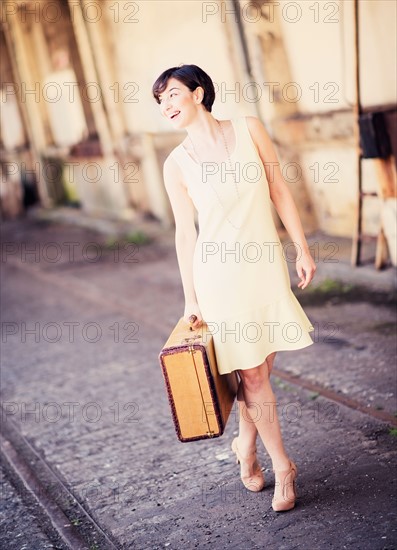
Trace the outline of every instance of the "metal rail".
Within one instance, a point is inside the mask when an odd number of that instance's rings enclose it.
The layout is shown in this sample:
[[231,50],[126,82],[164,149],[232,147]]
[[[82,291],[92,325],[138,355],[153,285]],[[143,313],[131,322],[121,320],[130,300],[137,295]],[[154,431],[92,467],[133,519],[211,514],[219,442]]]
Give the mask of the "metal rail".
[[[93,517],[78,500],[56,472],[51,467],[46,460],[42,458],[20,431],[17,426],[7,415],[5,410],[1,407],[1,420],[0,449],[2,462],[8,472],[12,484],[17,479],[23,488],[21,498],[23,499],[25,491],[38,504],[45,523],[49,522],[67,549],[75,550],[89,550],[93,548],[101,548],[101,550],[116,550],[117,546],[99,525]],[[19,487],[17,492],[21,493]]]

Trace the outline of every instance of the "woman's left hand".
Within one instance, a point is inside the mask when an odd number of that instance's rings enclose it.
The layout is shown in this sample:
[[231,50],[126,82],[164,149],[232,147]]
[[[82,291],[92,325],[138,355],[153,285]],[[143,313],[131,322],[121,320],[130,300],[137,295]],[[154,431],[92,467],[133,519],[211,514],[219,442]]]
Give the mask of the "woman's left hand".
[[306,288],[313,278],[316,270],[316,266],[314,261],[309,251],[303,251],[296,263],[296,269],[297,273],[301,280],[297,286],[302,289]]

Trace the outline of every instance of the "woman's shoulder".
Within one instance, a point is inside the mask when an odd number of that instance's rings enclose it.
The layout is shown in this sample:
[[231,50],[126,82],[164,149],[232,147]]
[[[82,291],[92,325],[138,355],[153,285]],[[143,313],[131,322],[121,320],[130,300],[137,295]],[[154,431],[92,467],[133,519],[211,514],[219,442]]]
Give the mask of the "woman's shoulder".
[[172,149],[171,150],[167,156],[164,161],[164,167],[167,163],[168,166],[178,166],[178,159],[181,152],[182,145],[183,141],[177,145]]
[[258,117],[249,115],[239,115],[231,120],[239,127],[244,131],[248,130],[251,137],[257,136],[260,132],[266,130],[262,122]]
[[245,115],[241,117],[240,117],[246,124],[250,130],[253,129],[257,128],[263,125],[261,121],[258,117],[249,115]]
[[231,121],[244,123],[245,124],[252,124],[256,122],[260,122],[259,118],[255,116],[245,115],[237,115],[231,119]]
[[172,149],[167,156],[164,161],[163,164],[164,169],[172,170],[174,169],[178,169],[179,165],[177,160],[178,158],[178,153],[180,148],[180,144],[179,144]]
[[183,166],[183,156],[181,162],[181,156],[180,158],[182,144],[179,144],[172,149],[164,161],[163,166],[163,176],[165,181],[173,181],[181,183],[186,189],[187,187],[185,180],[184,173],[181,167],[181,163]]
[[271,138],[269,133],[266,128],[265,124],[256,116],[246,116],[242,118],[246,119],[245,120],[246,126],[253,140],[256,144],[260,142],[266,140],[264,141],[271,142]]

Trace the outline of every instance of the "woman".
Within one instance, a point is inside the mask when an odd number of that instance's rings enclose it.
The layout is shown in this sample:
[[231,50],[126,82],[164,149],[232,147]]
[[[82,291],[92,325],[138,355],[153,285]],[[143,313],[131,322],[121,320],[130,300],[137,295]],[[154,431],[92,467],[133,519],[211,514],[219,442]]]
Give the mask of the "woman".
[[[275,490],[272,503],[274,511],[287,511],[295,506],[297,468],[286,452],[283,444],[274,396],[269,380],[276,351],[298,349],[314,344],[308,333],[314,329],[291,290],[288,269],[279,238],[271,214],[271,200],[293,241],[297,253],[296,270],[301,280],[297,285],[303,290],[312,280],[316,267],[310,254],[296,207],[281,174],[277,157],[271,141],[262,123],[255,117],[249,116],[220,121],[211,114],[215,93],[211,78],[197,65],[184,65],[165,70],[153,84],[153,96],[160,105],[161,112],[175,129],[186,129],[187,137],[170,153],[163,166],[164,181],[175,219],[175,243],[185,300],[184,318],[196,330],[206,322],[213,334],[218,370],[222,374],[236,370],[240,379],[237,397],[239,406],[239,436],[232,441],[232,449],[241,468],[241,478],[246,488],[258,492],[264,487],[264,477],[256,456],[256,441],[258,433],[271,459],[275,478]],[[198,211],[199,235],[194,222],[194,208]]]

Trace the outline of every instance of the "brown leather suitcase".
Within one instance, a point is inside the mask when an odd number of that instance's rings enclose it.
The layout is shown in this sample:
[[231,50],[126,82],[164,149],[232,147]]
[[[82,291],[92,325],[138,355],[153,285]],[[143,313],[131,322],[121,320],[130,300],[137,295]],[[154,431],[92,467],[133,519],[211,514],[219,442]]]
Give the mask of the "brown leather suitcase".
[[158,356],[165,383],[177,437],[182,442],[218,437],[222,435],[232,408],[237,392],[238,381],[236,372],[221,375],[218,373],[212,335],[205,323],[199,329],[195,330],[181,317],[176,325]]

